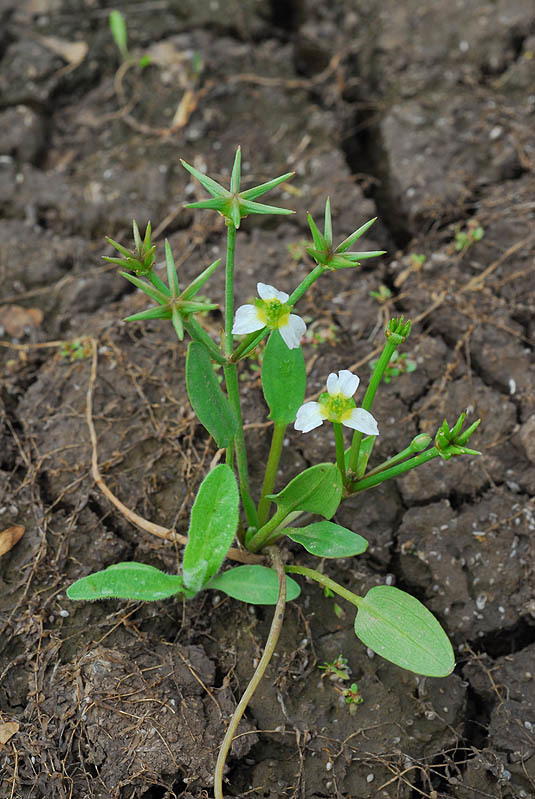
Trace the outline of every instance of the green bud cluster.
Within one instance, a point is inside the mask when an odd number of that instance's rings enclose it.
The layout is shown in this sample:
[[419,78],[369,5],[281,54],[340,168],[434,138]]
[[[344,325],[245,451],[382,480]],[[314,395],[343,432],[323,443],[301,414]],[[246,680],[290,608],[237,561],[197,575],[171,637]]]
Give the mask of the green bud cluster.
[[385,336],[387,341],[398,346],[404,343],[410,334],[411,330],[411,320],[404,321],[404,315],[398,318],[392,318],[389,322],[385,330]]
[[445,460],[457,455],[467,454],[480,455],[480,452],[465,447],[464,444],[468,443],[469,439],[480,423],[480,419],[476,420],[468,429],[461,433],[462,427],[466,418],[466,413],[462,412],[455,425],[450,429],[446,419],[436,433],[435,440],[435,445],[439,455]]
[[133,232],[135,249],[130,251],[120,244],[109,237],[105,239],[117,250],[123,255],[123,258],[111,257],[103,256],[103,260],[123,267],[132,271],[141,276],[147,276],[152,272],[155,261],[155,246],[151,246],[151,222],[147,223],[144,239],[142,242],[137,222],[133,220]]
[[306,215],[313,238],[313,247],[307,247],[306,251],[315,260],[317,264],[325,269],[334,271],[341,268],[356,267],[360,265],[360,261],[365,259],[383,255],[387,251],[347,252],[353,243],[365,233],[377,219],[371,219],[355,231],[335,248],[333,246],[331,210],[330,205],[330,198],[327,198],[325,206],[324,233],[321,234],[310,213]]

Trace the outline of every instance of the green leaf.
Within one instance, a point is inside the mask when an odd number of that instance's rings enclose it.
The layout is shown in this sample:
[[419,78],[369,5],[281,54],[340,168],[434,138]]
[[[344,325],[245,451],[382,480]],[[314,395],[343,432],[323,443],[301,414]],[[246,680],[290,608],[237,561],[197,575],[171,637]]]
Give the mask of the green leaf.
[[328,521],[324,521],[311,524],[301,528],[289,528],[284,531],[290,539],[300,544],[309,552],[317,557],[338,558],[351,557],[365,552],[368,546],[367,540],[348,529],[337,524]]
[[270,417],[274,422],[288,424],[295,420],[297,411],[304,401],[306,386],[306,367],[301,347],[289,349],[283,340],[278,330],[274,330],[269,338],[264,355],[262,365],[262,383],[265,400],[270,410]]
[[127,33],[126,24],[123,16],[119,10],[112,10],[109,15],[109,24],[112,35],[117,46],[121,54],[122,58],[126,60],[128,58],[127,41]]
[[183,591],[183,580],[181,576],[167,574],[152,566],[146,564],[134,562],[122,562],[80,579],[67,588],[67,597],[72,600],[94,600],[108,598],[114,598],[153,601],[165,599]]
[[376,221],[377,217],[375,217],[364,224],[360,227],[342,242],[336,249],[336,253],[342,253],[348,250],[350,246],[368,230]]
[[230,198],[231,196],[230,192],[214,180],[200,172],[182,159],[180,159],[182,166],[199,181],[210,194],[215,198],[222,198],[220,197]]
[[[375,442],[376,436],[367,436],[362,439],[359,450],[358,461],[356,471],[356,476],[358,480],[363,476],[366,470],[368,462],[370,456]],[[350,448],[345,451],[344,456],[346,470],[348,469]]]
[[253,200],[292,178],[295,174],[295,172],[289,172],[271,180],[240,193],[241,198],[247,200]]
[[[205,587],[211,589],[219,590],[234,598],[251,604],[268,605],[273,605],[277,603],[279,590],[278,576],[275,570],[261,565],[242,565],[224,572],[211,579]],[[287,602],[299,597],[301,588],[293,578],[286,577]]]
[[435,677],[444,677],[451,673],[455,665],[453,649],[450,642],[438,621],[424,605],[411,595],[391,586],[376,586],[369,591],[365,597],[359,601],[359,608],[354,627],[356,635],[365,645],[384,658],[407,670],[423,675]]
[[219,384],[212,365],[209,353],[203,345],[197,342],[191,342],[188,347],[186,362],[186,380],[188,395],[192,406],[201,423],[213,437],[219,448],[230,446],[237,428],[237,421],[227,398]]
[[295,510],[307,511],[321,515],[329,520],[334,514],[339,506],[342,494],[342,480],[337,465],[330,463],[321,463],[307,469],[295,477],[280,493],[268,496],[280,507],[285,510],[287,514]]
[[216,574],[233,540],[238,525],[239,515],[239,491],[234,473],[228,464],[220,464],[208,474],[200,485],[191,513],[190,526],[188,534],[188,543],[184,552],[182,571],[184,583],[189,592],[197,593],[211,577]]

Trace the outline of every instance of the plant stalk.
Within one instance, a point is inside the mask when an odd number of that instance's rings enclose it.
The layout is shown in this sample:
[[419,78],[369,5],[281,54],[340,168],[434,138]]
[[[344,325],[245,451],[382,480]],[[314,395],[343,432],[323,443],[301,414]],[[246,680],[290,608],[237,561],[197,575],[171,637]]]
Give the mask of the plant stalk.
[[[370,411],[378,388],[384,373],[394,352],[397,348],[398,344],[389,340],[387,340],[381,355],[375,367],[370,381],[367,388],[362,404],[364,410]],[[357,467],[360,448],[363,435],[360,431],[355,431],[350,450],[348,462],[348,471],[355,473]]]
[[284,568],[287,573],[292,573],[301,574],[310,578],[316,581],[342,597],[352,604],[358,607],[362,604],[362,598],[340,585],[325,575],[311,568],[291,565]]
[[379,472],[373,475],[364,477],[351,485],[351,494],[366,490],[380,484],[389,479],[397,477],[439,456],[439,451],[435,446],[424,452],[397,465]]
[[345,487],[347,481],[345,465],[345,456],[343,432],[341,423],[337,422],[333,422],[334,435],[335,439],[336,457],[336,462],[341,475],[343,483]]
[[211,338],[197,321],[191,316],[189,320],[184,321],[184,327],[192,339],[193,340],[203,344],[209,352],[211,358],[220,365],[225,365],[227,362],[220,350]]
[[223,775],[226,759],[239,723],[251,698],[260,682],[272,657],[280,635],[284,617],[286,601],[286,583],[285,572],[278,547],[270,547],[269,551],[273,565],[277,572],[279,583],[279,594],[273,617],[271,626],[263,654],[253,675],[239,702],[231,719],[219,751],[214,776],[214,791],[215,799],[223,799]]
[[234,440],[237,467],[242,501],[249,526],[257,526],[257,519],[256,508],[251,495],[248,473],[247,457],[243,427],[243,422],[240,403],[237,366],[228,360],[232,354],[233,340],[232,332],[234,312],[234,278],[236,226],[227,220],[227,240],[225,294],[225,327],[223,345],[224,353],[227,359],[224,368],[225,382],[228,398],[237,418],[238,425]]
[[287,426],[285,423],[275,422],[274,424],[271,445],[265,472],[260,501],[258,507],[258,525],[261,527],[267,522],[271,500],[266,496],[272,493],[274,487],[283,444],[284,437]]
[[245,512],[249,526],[258,526],[256,508],[251,495],[248,473],[247,456],[243,428],[243,422],[239,397],[239,390],[237,370],[236,364],[227,363],[224,368],[225,380],[228,398],[238,421],[238,425],[234,440],[237,467],[240,487],[240,491]]
[[373,476],[400,463],[415,452],[411,445],[372,469],[364,476],[367,478]]

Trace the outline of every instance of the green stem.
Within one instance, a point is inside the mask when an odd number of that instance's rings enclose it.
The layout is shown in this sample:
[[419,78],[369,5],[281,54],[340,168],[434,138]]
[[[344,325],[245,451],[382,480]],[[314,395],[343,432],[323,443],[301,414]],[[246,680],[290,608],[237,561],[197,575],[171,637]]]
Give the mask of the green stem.
[[241,496],[245,512],[249,526],[258,526],[256,508],[251,495],[248,473],[247,457],[243,427],[243,422],[240,405],[238,377],[236,364],[227,363],[224,368],[225,380],[227,391],[229,401],[236,415],[238,423],[234,441]]
[[267,495],[272,493],[274,486],[282,449],[284,437],[287,425],[285,423],[275,422],[274,424],[271,445],[265,472],[260,501],[258,507],[258,523],[261,527],[267,522],[271,500],[267,498]]
[[256,348],[262,339],[266,336],[269,330],[266,326],[260,331],[256,331],[247,335],[238,346],[232,355],[231,361],[235,362],[247,356],[250,352]]
[[278,547],[274,547],[269,549],[273,565],[276,569],[279,581],[279,594],[265,648],[259,663],[231,719],[219,751],[214,776],[214,791],[215,799],[223,799],[223,775],[226,759],[239,723],[251,698],[259,684],[274,653],[279,638],[283,623],[286,603],[286,581],[284,568]]
[[303,295],[308,289],[326,270],[325,266],[317,265],[304,279],[292,293],[289,298],[288,303],[293,306]]
[[256,552],[262,549],[266,544],[269,537],[290,513],[281,507],[266,524],[258,530],[248,544],[247,549],[251,552]]
[[192,316],[188,321],[184,321],[184,327],[193,340],[203,344],[209,352],[211,358],[220,365],[224,365],[228,362],[226,360],[217,346],[206,332],[196,320]]
[[373,476],[399,463],[407,458],[414,453],[414,451],[411,445],[402,451],[394,456],[393,456],[375,467],[366,474],[366,478]]
[[333,422],[333,426],[335,439],[336,457],[337,465],[342,477],[342,481],[345,486],[346,483],[346,474],[344,452],[344,441],[342,427],[341,423],[337,422]]
[[438,448],[434,447],[422,453],[391,468],[386,469],[369,477],[365,476],[360,480],[352,484],[351,489],[352,494],[369,489],[389,479],[397,477],[439,456]]
[[[394,352],[397,349],[398,343],[388,340],[376,365],[366,391],[362,404],[364,410],[370,411],[377,390],[386,369]],[[357,467],[360,448],[363,435],[360,431],[355,431],[353,438],[348,461],[348,471],[355,473]]]
[[232,331],[234,315],[234,273],[235,253],[236,231],[235,225],[227,221],[227,241],[226,264],[225,301],[225,327],[224,352],[227,357],[232,356],[233,340]]
[[310,568],[292,565],[284,567],[287,573],[295,573],[304,575],[318,582],[323,586],[328,588],[335,593],[341,596],[349,602],[357,607],[361,606],[362,602],[362,598],[340,585],[331,579],[315,570]]
[[[237,418],[238,424],[234,442],[242,502],[249,526],[257,526],[257,519],[256,508],[252,498],[249,483],[247,459],[240,402],[237,368],[236,364],[227,362],[224,367],[225,381],[228,398]],[[226,281],[225,286],[225,328],[223,346],[224,353],[229,359],[232,353],[233,341],[232,331],[234,311],[234,274],[236,231],[235,225],[227,221]]]

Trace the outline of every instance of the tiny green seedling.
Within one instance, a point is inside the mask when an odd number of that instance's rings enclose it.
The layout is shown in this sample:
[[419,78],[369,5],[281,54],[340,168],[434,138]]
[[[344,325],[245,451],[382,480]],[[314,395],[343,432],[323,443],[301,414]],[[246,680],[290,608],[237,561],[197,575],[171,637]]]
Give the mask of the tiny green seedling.
[[88,337],[78,337],[70,341],[64,341],[61,350],[61,355],[62,357],[71,361],[83,360],[89,357],[91,353],[91,339]]
[[381,304],[383,304],[392,298],[392,291],[385,285],[381,284],[377,290],[373,290],[369,292],[370,296],[377,300]]
[[359,688],[357,683],[352,683],[351,686],[343,691],[343,695],[345,699],[346,704],[350,705],[350,712],[354,712],[356,709],[356,705],[363,703],[364,700],[360,693]]
[[[112,10],[109,15],[109,25],[112,36],[121,56],[123,63],[127,63],[134,62],[128,50],[127,41],[128,40],[126,22],[122,13],[117,10]],[[150,56],[146,54],[139,58],[138,65],[143,68],[149,65],[151,61]]]
[[344,681],[349,679],[351,670],[348,665],[348,659],[341,654],[339,654],[335,660],[331,662],[327,661],[317,667],[324,672],[322,675],[322,680],[326,677],[332,681]]
[[466,230],[461,230],[460,227],[456,227],[455,238],[455,248],[458,253],[463,253],[478,241],[479,241],[483,238],[485,233],[484,228],[480,226],[477,220],[470,220],[467,226]]
[[[407,353],[399,353],[399,351],[395,351],[392,356],[390,361],[384,372],[383,380],[386,384],[390,383],[393,378],[405,373],[410,373],[416,370],[417,364],[414,360],[410,359]],[[369,365],[370,369],[373,371],[379,359],[373,359]]]
[[[332,521],[342,501],[435,459],[476,453],[466,446],[479,421],[464,429],[465,413],[451,426],[444,420],[433,443],[429,435],[419,434],[405,448],[371,469],[367,467],[383,422],[372,414],[374,399],[396,353],[411,333],[411,322],[402,318],[392,318],[386,326],[384,349],[375,364],[359,408],[353,398],[361,381],[349,368],[325,375],[326,387],[317,400],[306,401],[307,372],[301,344],[308,325],[294,310],[302,296],[319,279],[334,280],[338,270],[357,270],[362,260],[383,255],[384,251],[358,251],[351,249],[376,220],[365,222],[337,245],[334,240],[330,204],[326,199],[323,230],[307,215],[312,241],[305,249],[315,265],[289,294],[261,281],[257,285],[257,297],[235,308],[236,239],[243,217],[253,214],[290,215],[292,211],[258,202],[262,195],[289,181],[291,172],[246,190],[241,189],[241,150],[237,149],[228,189],[182,160],[182,166],[207,190],[210,198],[189,204],[189,208],[216,210],[225,220],[227,235],[225,274],[224,326],[220,340],[211,337],[197,319],[215,306],[199,293],[220,265],[220,259],[207,266],[186,286],[181,285],[169,242],[164,242],[166,281],[157,273],[149,223],[143,237],[134,221],[134,249],[107,239],[120,255],[105,259],[120,266],[124,277],[147,295],[153,304],[127,320],[169,320],[180,342],[187,336],[186,387],[193,410],[226,458],[203,478],[193,504],[180,573],[171,575],[145,563],[123,562],[79,579],[66,590],[71,601],[115,598],[154,601],[177,596],[187,600],[212,589],[249,604],[277,605],[262,659],[228,727],[219,754],[214,777],[215,799],[222,799],[223,768],[238,722],[274,651],[283,620],[285,603],[297,599],[302,589],[295,578],[312,580],[354,609],[354,634],[364,645],[400,668],[433,677],[447,677],[455,666],[453,648],[438,621],[419,600],[391,585],[375,585],[362,596],[328,577],[323,571],[291,561],[283,565],[280,549],[289,540],[319,559],[353,558],[364,553],[369,543],[360,534]],[[266,341],[261,364],[261,382],[273,436],[260,496],[252,495],[240,397],[239,364]],[[334,440],[332,460],[311,465],[283,486],[277,486],[280,459],[289,424],[302,436],[325,423]],[[236,536],[241,546],[241,565],[221,571]],[[354,707],[362,700],[356,683],[344,692],[345,702]],[[341,655],[337,665],[326,664],[331,674],[349,675]],[[316,516],[316,521],[303,520],[303,514]],[[222,371],[222,385],[215,370]]]

